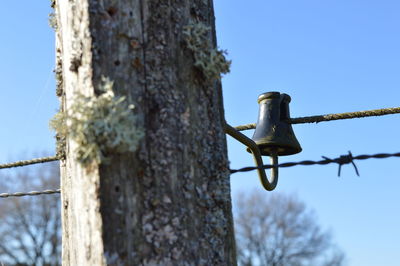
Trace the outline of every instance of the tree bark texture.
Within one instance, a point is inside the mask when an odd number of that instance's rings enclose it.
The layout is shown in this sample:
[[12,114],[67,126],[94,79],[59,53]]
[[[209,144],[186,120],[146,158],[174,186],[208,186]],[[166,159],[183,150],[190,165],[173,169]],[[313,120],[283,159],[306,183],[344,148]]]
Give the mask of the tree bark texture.
[[62,110],[68,110],[73,103],[76,92],[97,97],[102,77],[107,77],[114,82],[113,90],[117,95],[126,96],[129,102],[134,104],[139,126],[143,128],[145,135],[136,152],[111,155],[111,164],[100,164],[88,170],[74,158],[74,142],[67,138],[66,145],[66,159],[62,161],[61,171],[62,179],[63,261],[64,265],[236,265],[236,260],[230,197],[230,188],[221,87],[219,81],[207,82],[195,67],[192,51],[185,49],[182,32],[184,27],[192,22],[200,22],[211,27],[210,38],[212,45],[216,46],[214,17],[212,0],[57,0],[56,5],[57,27],[57,53],[58,93],[62,102]]

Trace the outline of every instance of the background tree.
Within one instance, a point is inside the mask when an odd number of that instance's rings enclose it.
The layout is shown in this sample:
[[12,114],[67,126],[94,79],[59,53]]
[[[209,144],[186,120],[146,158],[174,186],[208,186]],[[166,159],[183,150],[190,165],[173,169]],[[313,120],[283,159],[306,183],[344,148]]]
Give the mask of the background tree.
[[[61,265],[61,231],[60,198],[58,194],[31,197],[7,198],[0,199],[0,264],[9,265]],[[53,163],[32,167],[21,168],[16,171],[4,170],[0,173],[0,192],[30,191],[35,190],[54,189],[59,187],[59,175],[58,164]]]
[[240,265],[252,266],[256,265],[265,266],[292,266],[315,265],[338,266],[344,264],[344,255],[332,242],[331,235],[320,228],[313,212],[307,209],[305,205],[295,197],[282,194],[270,194],[258,192],[239,196],[236,203],[235,222],[237,245],[238,261]]

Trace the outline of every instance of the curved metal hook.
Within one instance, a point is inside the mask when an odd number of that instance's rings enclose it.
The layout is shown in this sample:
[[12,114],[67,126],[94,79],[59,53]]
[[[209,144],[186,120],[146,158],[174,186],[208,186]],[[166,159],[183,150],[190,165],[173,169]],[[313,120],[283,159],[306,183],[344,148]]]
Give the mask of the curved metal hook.
[[263,186],[267,191],[271,191],[275,189],[277,185],[278,181],[278,158],[277,153],[271,154],[270,159],[271,157],[271,163],[274,167],[272,168],[271,175],[271,181],[268,180],[265,170],[263,167],[263,162],[260,150],[254,141],[238,131],[233,127],[226,123],[225,126],[225,132],[249,148],[253,154],[254,160],[258,169],[257,169],[260,180]]

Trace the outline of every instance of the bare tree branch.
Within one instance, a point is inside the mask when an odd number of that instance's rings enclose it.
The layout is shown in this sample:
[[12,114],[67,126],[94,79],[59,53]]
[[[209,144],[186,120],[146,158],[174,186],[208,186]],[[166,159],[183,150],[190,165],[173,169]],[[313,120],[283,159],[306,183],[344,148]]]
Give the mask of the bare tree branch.
[[321,230],[316,221],[314,213],[308,210],[304,204],[294,197],[287,196],[280,194],[267,195],[262,193],[252,192],[250,196],[240,195],[236,203],[235,224],[238,252],[238,261],[240,265],[257,266],[300,266],[313,265],[340,266],[344,264],[344,254],[338,249],[334,252],[332,251],[334,247],[330,234]]
[[[6,265],[60,265],[61,253],[61,239],[60,202],[59,195],[53,195],[49,196],[41,196],[29,198],[9,198],[0,200],[0,262]],[[59,174],[57,164],[50,164],[37,167],[30,167],[8,172],[0,176],[0,191],[12,191],[18,189],[38,189],[59,186]]]

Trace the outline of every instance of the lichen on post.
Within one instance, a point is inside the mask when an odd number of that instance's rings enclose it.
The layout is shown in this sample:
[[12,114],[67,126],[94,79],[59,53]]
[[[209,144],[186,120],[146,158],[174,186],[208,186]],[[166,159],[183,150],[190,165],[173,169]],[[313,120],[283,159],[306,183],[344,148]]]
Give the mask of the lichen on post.
[[64,138],[70,137],[77,144],[75,152],[77,160],[85,166],[95,163],[99,164],[102,163],[107,164],[109,161],[108,154],[130,152],[135,152],[140,140],[144,134],[142,130],[136,126],[136,118],[134,112],[134,105],[128,104],[125,96],[115,96],[113,89],[113,83],[110,79],[103,77],[103,85],[97,90],[103,93],[98,96],[86,96],[78,92],[75,96],[73,103],[66,113],[57,113],[51,123],[52,128],[56,130],[58,134]]
[[195,61],[194,66],[198,68],[203,74],[207,80],[212,81],[221,79],[221,74],[229,73],[230,69],[231,61],[226,59],[227,52],[225,50],[221,50],[212,47],[210,40],[211,28],[200,22],[192,23],[184,27],[184,31],[183,32],[186,45],[188,49],[192,51]]
[[57,59],[60,64],[57,70],[61,110],[66,116],[62,125],[66,126],[65,159],[61,160],[62,213],[63,235],[63,265],[236,265],[230,192],[229,167],[224,129],[225,125],[220,75],[228,72],[229,64],[222,51],[217,50],[212,0],[169,1],[157,0],[72,0],[56,2],[57,32]]

